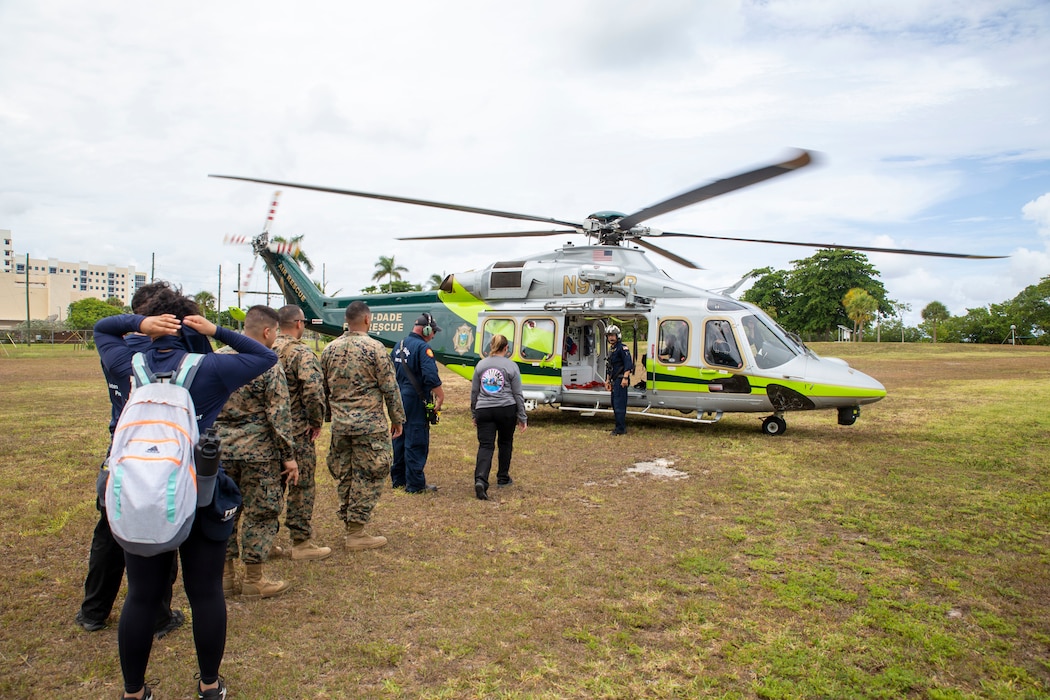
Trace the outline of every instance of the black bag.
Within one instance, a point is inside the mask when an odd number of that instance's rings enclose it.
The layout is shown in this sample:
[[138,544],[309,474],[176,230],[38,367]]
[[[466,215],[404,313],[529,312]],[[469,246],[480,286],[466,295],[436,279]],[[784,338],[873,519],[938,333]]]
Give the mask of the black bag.
[[236,483],[223,469],[219,468],[215,476],[214,494],[211,503],[198,509],[197,516],[201,521],[201,531],[204,536],[214,541],[226,541],[232,533],[236,516],[242,505],[242,496]]

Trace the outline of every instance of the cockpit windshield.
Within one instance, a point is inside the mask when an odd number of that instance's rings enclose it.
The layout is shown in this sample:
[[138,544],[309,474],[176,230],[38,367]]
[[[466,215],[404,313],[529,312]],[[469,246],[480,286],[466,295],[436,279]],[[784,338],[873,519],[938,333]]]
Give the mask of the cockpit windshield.
[[765,319],[758,315],[743,316],[742,321],[749,346],[756,365],[760,369],[768,369],[782,365],[797,356],[806,353],[805,347],[791,338],[785,330],[775,323],[767,323]]

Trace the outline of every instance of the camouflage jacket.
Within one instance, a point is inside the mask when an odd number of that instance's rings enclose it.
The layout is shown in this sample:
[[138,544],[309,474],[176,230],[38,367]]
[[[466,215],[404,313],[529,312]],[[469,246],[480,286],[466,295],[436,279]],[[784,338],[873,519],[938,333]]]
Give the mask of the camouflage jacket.
[[384,402],[391,421],[400,424],[405,423],[406,418],[392,362],[383,344],[363,332],[348,331],[323,349],[321,359],[326,395],[331,417],[333,434],[348,435],[361,435],[389,431],[389,424],[383,410]]
[[276,352],[284,369],[290,401],[290,411],[294,436],[301,436],[311,428],[320,428],[324,421],[326,409],[323,376],[320,363],[316,355],[305,342],[280,332],[272,348]]
[[[240,388],[230,396],[215,422],[216,429],[222,441],[222,458],[250,461],[294,460],[294,437],[292,420],[290,415],[288,390],[282,366],[279,362],[268,370]],[[235,353],[233,349],[228,346],[216,351],[220,353]]]

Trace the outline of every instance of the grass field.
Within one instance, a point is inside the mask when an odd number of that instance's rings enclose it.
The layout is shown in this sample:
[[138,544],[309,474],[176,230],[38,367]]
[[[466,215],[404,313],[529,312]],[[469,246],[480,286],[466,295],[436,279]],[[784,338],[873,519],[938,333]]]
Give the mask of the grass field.
[[[834,412],[788,414],[788,433],[772,438],[759,433],[760,415],[733,415],[706,427],[631,418],[626,438],[609,439],[610,417],[587,418],[540,408],[516,443],[512,488],[492,490],[494,501],[477,502],[471,488],[475,442],[467,407],[470,385],[447,372],[447,408],[434,431],[428,477],[442,489],[430,497],[385,490],[368,529],[391,539],[383,550],[343,553],[332,480],[323,465],[328,431],[322,436],[315,539],[338,549],[326,562],[275,562],[271,568],[296,586],[282,598],[252,602],[232,598],[224,673],[234,698],[1050,698],[1050,348],[879,344],[825,345],[816,351],[842,357],[884,382],[890,395],[864,411],[854,427],[836,426]],[[116,698],[120,687],[115,611],[108,629],[90,635],[74,625],[96,512],[92,484],[107,441],[108,402],[96,355],[89,350],[10,347],[0,358],[0,698]],[[155,644],[147,678],[158,679],[157,700],[192,697],[196,667],[191,635],[185,628]],[[657,459],[682,474],[661,477],[629,470]],[[179,586],[175,603],[190,614]]]

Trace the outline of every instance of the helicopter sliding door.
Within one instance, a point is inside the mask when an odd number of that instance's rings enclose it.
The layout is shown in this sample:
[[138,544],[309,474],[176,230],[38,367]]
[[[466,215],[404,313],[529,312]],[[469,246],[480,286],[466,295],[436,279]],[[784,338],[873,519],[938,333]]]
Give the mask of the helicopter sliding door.
[[577,316],[568,316],[565,321],[565,336],[562,366],[562,386],[567,391],[604,391],[604,369],[603,336],[605,325],[600,321]]

